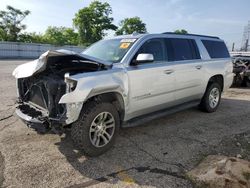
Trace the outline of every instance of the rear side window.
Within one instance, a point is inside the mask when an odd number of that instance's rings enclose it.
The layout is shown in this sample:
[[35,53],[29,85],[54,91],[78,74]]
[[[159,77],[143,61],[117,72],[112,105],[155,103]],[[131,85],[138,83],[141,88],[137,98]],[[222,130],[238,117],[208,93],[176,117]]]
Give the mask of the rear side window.
[[220,41],[203,40],[202,41],[202,42],[208,52],[209,56],[212,58],[226,58],[230,57],[228,50],[224,42]]
[[188,39],[172,38],[168,38],[170,39],[166,39],[167,52],[168,56],[168,61],[178,61],[187,60],[200,59],[200,54],[197,46],[195,41],[192,39]]

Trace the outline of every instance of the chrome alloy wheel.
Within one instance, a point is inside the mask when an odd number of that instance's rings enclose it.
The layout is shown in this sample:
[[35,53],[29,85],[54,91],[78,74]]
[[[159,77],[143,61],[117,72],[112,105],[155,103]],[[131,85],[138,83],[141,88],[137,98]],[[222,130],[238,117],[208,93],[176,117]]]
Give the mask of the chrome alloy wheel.
[[96,147],[102,147],[109,143],[111,140],[113,136],[115,129],[115,120],[112,114],[108,112],[101,112],[95,117],[91,124],[89,131],[89,137],[92,144]]
[[213,88],[210,93],[209,96],[209,104],[211,108],[214,108],[218,105],[220,96],[220,90],[217,88]]

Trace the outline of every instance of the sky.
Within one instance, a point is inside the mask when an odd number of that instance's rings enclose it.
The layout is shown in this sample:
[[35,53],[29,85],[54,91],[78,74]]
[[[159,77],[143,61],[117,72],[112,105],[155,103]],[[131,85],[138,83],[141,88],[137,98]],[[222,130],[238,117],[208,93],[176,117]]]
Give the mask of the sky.
[[[224,40],[230,49],[234,41],[236,48],[240,48],[241,46],[243,31],[244,27],[250,19],[250,0],[196,0],[105,0],[111,5],[113,12],[114,24],[118,24],[123,18],[138,16],[145,22],[149,33],[160,33],[170,31],[174,31],[177,29],[184,29],[191,33],[218,36]],[[88,6],[91,0],[72,0],[68,1],[64,0],[0,0],[0,10],[4,10],[7,4],[22,10],[30,10],[31,14],[23,21],[27,26],[26,32],[38,32],[43,33],[48,26],[61,26],[72,27],[72,20],[76,12],[83,7]],[[108,32],[110,37],[114,32]]]

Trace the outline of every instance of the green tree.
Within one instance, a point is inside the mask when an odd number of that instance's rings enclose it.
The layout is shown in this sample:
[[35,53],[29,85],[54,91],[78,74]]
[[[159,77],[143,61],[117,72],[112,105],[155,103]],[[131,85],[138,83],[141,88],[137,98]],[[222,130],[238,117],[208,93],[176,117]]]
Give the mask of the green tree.
[[142,22],[142,20],[138,17],[134,17],[130,18],[126,18],[120,22],[120,28],[116,31],[116,35],[131,34],[134,32],[141,33],[145,33],[147,32],[146,25],[146,24]]
[[49,26],[45,32],[44,37],[43,35],[44,42],[56,45],[77,45],[78,43],[78,35],[72,28],[62,27],[55,27]]
[[184,29],[180,29],[182,30],[175,30],[174,33],[181,34],[188,34],[188,32]]
[[89,6],[81,9],[75,14],[75,19],[74,17],[73,22],[74,26],[78,29],[80,43],[83,44],[87,45],[97,41],[101,39],[106,35],[105,32],[107,30],[116,30],[117,28],[113,23],[112,25],[113,19],[110,15],[112,14],[112,9],[110,5],[106,2],[104,3],[97,1],[93,1]]
[[38,34],[35,32],[30,33],[24,32],[26,33],[21,33],[19,36],[19,40],[20,42],[31,43],[45,43],[45,41],[43,35],[39,33]]
[[71,28],[65,28],[65,31],[64,29],[63,34],[66,40],[66,43],[64,44],[71,45],[78,45],[79,43],[78,33],[76,32]]
[[9,6],[6,7],[7,10],[5,11],[0,11],[0,40],[5,41],[18,41],[19,34],[20,34],[22,30],[26,29],[26,25],[22,24],[22,22],[26,16],[30,14],[30,11],[28,10],[22,11],[13,7]]

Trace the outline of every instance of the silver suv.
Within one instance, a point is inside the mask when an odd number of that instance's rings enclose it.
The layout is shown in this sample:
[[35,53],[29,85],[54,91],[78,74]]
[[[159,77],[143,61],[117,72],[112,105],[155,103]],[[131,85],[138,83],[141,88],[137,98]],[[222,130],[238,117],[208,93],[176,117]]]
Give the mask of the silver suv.
[[161,116],[198,105],[205,112],[215,112],[220,103],[221,93],[231,86],[233,78],[233,67],[231,59],[225,44],[222,40],[216,37],[189,34],[185,35],[169,33],[161,34],[144,34],[120,36],[99,41],[88,48],[81,54],[63,50],[46,52],[37,60],[18,66],[13,73],[17,80],[18,94],[18,104],[16,112],[18,116],[27,123],[27,125],[41,132],[52,129],[57,131],[65,127],[71,128],[72,139],[80,149],[90,156],[97,156],[108,150],[114,143],[120,127],[134,126]]

